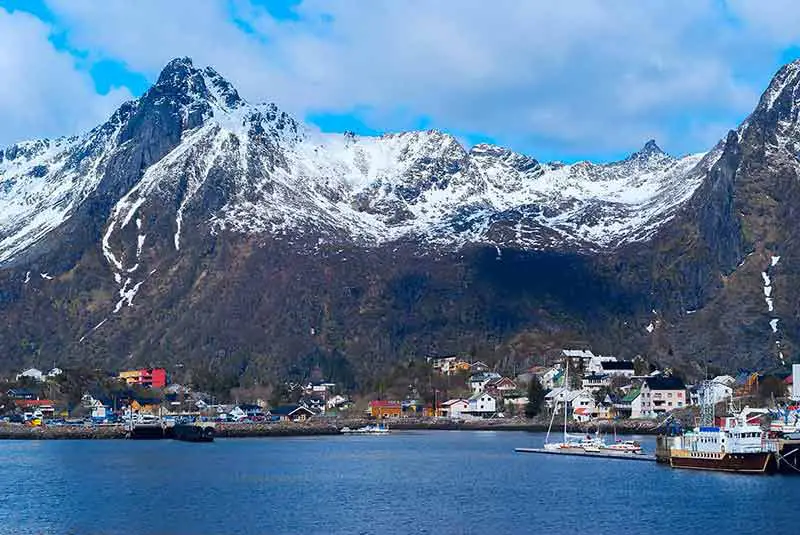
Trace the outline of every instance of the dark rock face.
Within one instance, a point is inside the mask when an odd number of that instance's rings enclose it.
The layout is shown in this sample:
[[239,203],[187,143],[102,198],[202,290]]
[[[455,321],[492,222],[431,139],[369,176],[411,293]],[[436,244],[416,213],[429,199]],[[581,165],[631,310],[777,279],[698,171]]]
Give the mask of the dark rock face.
[[[279,225],[280,213],[266,214],[277,230],[239,233],[215,224],[215,217],[233,202],[258,204],[290,187],[279,177],[291,167],[282,141],[300,134],[297,122],[272,104],[246,116],[247,141],[200,128],[216,113],[245,105],[234,88],[212,69],[196,69],[187,58],[172,61],[142,99],[125,104],[67,155],[69,170],[99,169],[99,182],[64,223],[15,260],[0,267],[0,341],[7,350],[0,368],[75,362],[110,367],[144,364],[182,365],[250,381],[271,382],[319,363],[331,379],[364,386],[398,360],[439,352],[463,352],[493,363],[525,362],[575,342],[590,343],[596,351],[630,357],[637,354],[686,368],[710,359],[730,369],[740,366],[778,367],[789,363],[800,335],[800,185],[798,174],[797,102],[793,101],[798,65],[787,66],[777,76],[751,117],[706,157],[710,163],[699,188],[650,239],[598,252],[540,221],[566,212],[576,201],[524,204],[481,218],[485,205],[465,205],[444,223],[457,234],[486,227],[485,244],[447,250],[410,237],[378,246],[331,240],[329,220],[319,219],[289,231]],[[351,200],[356,210],[385,216],[390,225],[412,221],[414,204],[457,181],[475,190],[492,187],[515,193],[522,183],[539,180],[545,171],[538,161],[492,145],[478,145],[468,153],[447,134],[428,133],[402,155],[404,174],[393,181],[377,181]],[[581,170],[593,181],[616,167],[637,168],[670,158],[651,140],[629,158],[604,167],[587,164]],[[626,208],[610,202],[587,203],[569,224],[592,226]],[[519,178],[486,185],[475,178],[482,157],[499,161]],[[5,148],[0,163],[42,152],[53,142],[44,141]],[[315,183],[302,192],[342,203],[342,192],[326,183]],[[112,214],[124,198],[142,205],[126,222]],[[521,231],[537,237],[538,251],[511,246]],[[148,181],[147,170],[166,159],[161,171],[169,180]],[[183,154],[173,154],[189,135],[198,137]],[[239,156],[205,159],[214,150]],[[47,176],[48,168],[32,167],[33,176]],[[358,136],[348,135],[347,145],[358,147]],[[780,319],[775,333],[768,322]]]

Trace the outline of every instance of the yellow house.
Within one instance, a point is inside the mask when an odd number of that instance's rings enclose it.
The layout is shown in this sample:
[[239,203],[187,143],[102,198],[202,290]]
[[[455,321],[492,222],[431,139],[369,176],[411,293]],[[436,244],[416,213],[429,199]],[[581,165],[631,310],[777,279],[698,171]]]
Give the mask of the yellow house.
[[145,401],[133,400],[130,406],[131,410],[134,412],[152,414],[157,414],[161,406],[159,402],[149,400]]

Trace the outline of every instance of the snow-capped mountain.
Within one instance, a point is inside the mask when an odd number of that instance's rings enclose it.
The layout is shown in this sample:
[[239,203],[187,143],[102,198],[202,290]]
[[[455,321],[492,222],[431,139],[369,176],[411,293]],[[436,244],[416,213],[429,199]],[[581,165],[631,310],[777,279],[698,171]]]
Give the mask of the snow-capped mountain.
[[[145,108],[167,108],[179,127],[177,144],[142,170],[141,179],[120,199],[107,223],[107,236],[136,219],[137,210],[170,197],[178,204],[172,219],[174,247],[179,250],[185,210],[202,210],[210,231],[224,229],[247,233],[312,233],[331,243],[383,244],[406,239],[452,248],[483,243],[527,249],[568,248],[605,249],[651,236],[698,187],[717,153],[692,155],[677,159],[664,154],[653,141],[624,161],[607,164],[542,164],[529,157],[504,148],[485,144],[466,150],[453,136],[437,131],[409,132],[372,137],[320,133],[296,121],[272,104],[249,104],[212,68],[197,69],[189,59],[177,59],[165,68],[154,87],[142,98],[124,105],[107,123],[80,137],[19,143],[0,153],[0,263],[11,260],[63,223],[88,196],[99,187],[109,161],[131,141],[126,135]],[[203,197],[209,187],[222,194],[209,205]]]
[[631,356],[639,353],[674,363],[708,359],[740,365],[784,366],[800,338],[800,244],[800,127],[800,60],[781,68],[749,118],[706,153],[675,158],[662,152],[653,140],[624,160],[610,163],[546,163],[502,147],[484,144],[466,149],[455,137],[436,131],[405,132],[376,137],[322,133],[281,111],[276,104],[250,104],[213,68],[198,68],[185,58],[171,61],[144,96],[122,105],[105,124],[77,137],[19,143],[0,151],[0,335],[9,356],[0,366],[44,365],[63,358],[103,366],[180,363],[255,381],[270,381],[304,363],[326,364],[348,382],[373,377],[400,359],[430,352],[464,352],[488,361],[521,360],[573,340],[589,341],[598,351]]

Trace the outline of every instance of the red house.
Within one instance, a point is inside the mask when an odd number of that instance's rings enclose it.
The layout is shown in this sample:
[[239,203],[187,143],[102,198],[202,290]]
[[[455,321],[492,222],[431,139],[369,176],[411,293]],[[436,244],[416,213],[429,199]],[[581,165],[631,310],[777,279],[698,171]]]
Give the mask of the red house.
[[142,369],[119,372],[119,378],[125,380],[128,385],[137,385],[152,388],[163,388],[167,385],[166,374],[166,370],[162,368],[145,368]]

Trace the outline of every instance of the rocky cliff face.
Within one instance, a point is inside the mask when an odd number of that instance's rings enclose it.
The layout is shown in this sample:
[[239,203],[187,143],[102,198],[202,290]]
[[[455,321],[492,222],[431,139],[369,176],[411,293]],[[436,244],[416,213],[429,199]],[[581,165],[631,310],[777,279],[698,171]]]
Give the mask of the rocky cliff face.
[[673,159],[651,141],[624,161],[607,164],[546,164],[501,147],[482,144],[467,150],[450,135],[435,131],[369,136],[319,134],[270,104],[249,104],[213,69],[196,67],[186,58],[172,61],[145,96],[123,105],[106,123],[79,137],[19,143],[0,152],[0,306],[8,321],[0,329],[8,366],[73,359],[115,366],[124,363],[179,363],[210,367],[265,381],[308,361],[326,362],[351,380],[367,377],[396,359],[437,351],[470,351],[490,360],[523,357],[581,339],[604,351],[626,354],[643,353],[669,362],[698,361],[774,366],[789,362],[797,333],[794,259],[797,195],[797,63],[781,69],[750,118],[708,153]]

